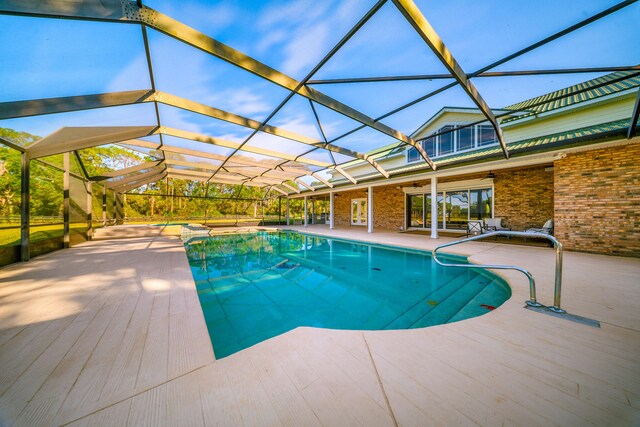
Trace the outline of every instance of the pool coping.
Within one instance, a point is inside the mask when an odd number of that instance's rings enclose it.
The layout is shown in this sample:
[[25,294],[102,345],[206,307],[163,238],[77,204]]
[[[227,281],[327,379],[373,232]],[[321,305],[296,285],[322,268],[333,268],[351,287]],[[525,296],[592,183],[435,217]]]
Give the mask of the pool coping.
[[[30,298],[6,305],[33,317],[38,299],[79,295],[108,302],[103,307],[84,305],[83,312],[103,313],[118,292],[126,294],[128,284],[141,283],[144,295],[160,297],[158,308],[167,307],[166,314],[150,308],[154,333],[167,329],[178,331],[159,341],[149,334],[146,345],[166,345],[175,362],[186,349],[201,355],[193,368],[175,370],[169,378],[86,411],[67,412],[66,422],[76,420],[78,425],[140,424],[153,420],[189,420],[195,424],[345,424],[391,425],[417,423],[494,425],[509,421],[521,424],[632,424],[640,419],[640,367],[636,358],[640,345],[640,286],[632,281],[640,276],[640,260],[575,253],[565,254],[566,308],[604,320],[600,330],[524,310],[514,298],[520,292],[526,293],[526,280],[508,271],[505,275],[513,296],[498,309],[478,317],[450,324],[410,330],[374,331],[347,331],[300,327],[217,361],[206,353],[211,347],[182,243],[177,237],[160,236],[87,243],[0,271],[2,293],[30,291]],[[18,406],[44,421],[60,395],[70,409],[93,395],[84,389],[84,377],[109,380],[109,376],[91,360],[102,355],[87,353],[88,362],[50,377],[40,377],[27,368],[10,393],[0,396],[0,414]],[[554,273],[544,265],[554,257],[548,249],[519,247],[488,243],[470,243],[471,261],[503,260],[515,255],[535,274],[544,297],[550,298]],[[27,378],[49,384],[31,397],[26,394]],[[88,282],[87,275],[101,268],[113,268],[124,274],[98,275]],[[363,236],[392,242],[399,237],[394,233],[377,233]],[[74,307],[57,304],[46,306],[45,317]],[[160,374],[156,360],[136,375]],[[94,338],[98,346],[115,332],[93,337],[87,332],[81,342]],[[40,323],[51,328],[67,318],[63,317]],[[67,264],[64,260],[84,258],[90,263]],[[114,363],[124,345],[114,345]],[[59,272],[65,280],[54,283],[50,278]],[[422,239],[422,247],[441,243]],[[194,298],[201,316],[193,317]],[[605,276],[607,293],[599,292]],[[171,292],[165,294],[161,287],[171,284]],[[40,324],[31,322],[27,328],[40,328]],[[133,324],[121,330],[125,337]],[[109,292],[91,291],[102,286]]]

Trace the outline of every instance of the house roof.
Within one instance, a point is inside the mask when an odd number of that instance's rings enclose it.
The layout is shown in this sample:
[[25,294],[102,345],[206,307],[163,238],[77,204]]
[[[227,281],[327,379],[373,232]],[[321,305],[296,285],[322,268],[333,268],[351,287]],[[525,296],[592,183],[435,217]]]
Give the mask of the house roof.
[[[590,126],[577,129],[509,143],[507,145],[510,152],[514,156],[534,151],[539,152],[548,151],[563,146],[575,144],[596,139],[601,139],[612,136],[624,135],[629,127],[630,119],[624,119]],[[482,160],[500,158],[502,152],[500,146],[492,146],[483,149],[453,154],[449,156],[438,158],[435,162],[438,168],[448,167],[454,165],[471,163]],[[392,175],[429,170],[428,166],[421,163],[416,163],[388,170]],[[375,175],[358,177],[363,180],[376,177]]]
[[556,91],[537,97],[530,99],[505,107],[505,110],[525,111],[528,113],[504,119],[500,123],[506,123],[511,122],[542,113],[577,104],[608,95],[636,87],[640,86],[640,71],[622,71],[609,74]]
[[[495,114],[506,113],[510,111],[522,111],[526,114],[504,118],[500,123],[506,123],[515,121],[541,113],[573,105],[640,86],[640,70],[631,70],[612,73],[565,88],[533,98],[499,109],[491,109]],[[482,114],[477,108],[459,107],[448,106],[441,109],[416,130],[411,136],[415,136],[427,126],[441,116],[449,112],[475,112]]]
[[[525,113],[519,115],[502,119],[501,124],[514,122],[529,117],[533,117],[541,113],[551,111],[617,93],[640,86],[640,71],[632,70],[612,73],[590,80],[556,91],[552,92],[508,106],[501,110],[494,110],[494,112],[520,111]],[[480,111],[476,109],[467,108],[445,107],[439,111],[426,122],[412,136],[439,117],[450,111]],[[412,147],[400,146],[389,152],[387,156],[393,155]],[[434,163],[438,164],[444,159],[439,159]],[[596,130],[600,125],[592,127]],[[477,152],[484,152],[483,149]]]

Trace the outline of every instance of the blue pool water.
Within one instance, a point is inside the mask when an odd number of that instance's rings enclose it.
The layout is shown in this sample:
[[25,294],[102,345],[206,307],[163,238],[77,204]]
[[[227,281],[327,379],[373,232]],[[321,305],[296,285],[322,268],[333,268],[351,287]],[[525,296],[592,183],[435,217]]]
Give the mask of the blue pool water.
[[491,273],[475,269],[441,267],[433,261],[430,253],[306,235],[295,232],[263,232],[192,238],[184,243],[216,357],[221,358],[300,326],[362,330],[405,329],[448,323],[481,315],[500,305],[510,297],[512,291],[504,281]]

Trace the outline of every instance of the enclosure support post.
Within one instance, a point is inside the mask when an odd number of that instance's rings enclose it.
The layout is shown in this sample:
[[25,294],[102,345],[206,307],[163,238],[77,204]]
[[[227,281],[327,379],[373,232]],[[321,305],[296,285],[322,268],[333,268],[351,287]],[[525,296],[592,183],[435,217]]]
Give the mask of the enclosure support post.
[[87,214],[87,239],[92,240],[93,233],[92,226],[92,184],[91,180],[86,182],[87,196],[86,204]]
[[123,222],[123,210],[122,197],[121,193],[115,192],[114,193],[114,200],[115,204],[114,208],[115,214],[115,221],[117,225],[121,225]]
[[372,233],[373,231],[373,187],[369,185],[367,193],[368,197],[367,204],[367,229],[368,233]]
[[21,261],[25,262],[30,260],[29,242],[30,230],[29,224],[30,220],[29,216],[30,214],[30,191],[29,187],[30,177],[30,161],[26,153],[22,153],[21,156]]
[[431,239],[438,239],[438,213],[437,190],[437,177],[432,175],[431,180]]
[[[278,225],[281,225],[282,199],[282,197],[278,197]],[[263,206],[263,222],[264,220],[264,204]]]
[[286,211],[285,215],[286,219],[286,225],[289,226],[290,224],[290,201],[288,197],[287,196],[286,203]]
[[305,228],[306,227],[308,226],[308,203],[307,196],[304,196],[304,220],[303,224]]
[[165,180],[165,202],[164,213],[165,221],[168,222],[169,210],[169,177],[167,176]]
[[204,224],[206,227],[207,223],[207,214],[208,204],[207,197],[209,189],[209,182],[206,183],[206,184],[204,196]]
[[335,193],[334,192],[330,192],[330,206],[329,223],[329,227],[330,229],[334,229],[334,197]]
[[63,180],[63,219],[64,225],[63,248],[69,248],[70,244],[70,153],[66,151],[63,155],[63,167],[64,171]]
[[106,187],[107,186],[103,185],[102,192],[102,218],[103,226],[107,226],[107,192]]

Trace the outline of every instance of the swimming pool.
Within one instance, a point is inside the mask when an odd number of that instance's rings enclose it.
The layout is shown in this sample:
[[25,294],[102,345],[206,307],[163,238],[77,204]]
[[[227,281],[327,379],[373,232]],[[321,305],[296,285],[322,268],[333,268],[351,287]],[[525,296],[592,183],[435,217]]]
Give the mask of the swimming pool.
[[[440,267],[431,259],[432,253],[308,235],[290,231],[245,233],[192,238],[184,243],[216,357],[221,358],[300,326],[362,330],[405,329],[422,327],[453,322],[484,314],[506,301],[512,295],[509,286],[496,275],[482,270]],[[456,257],[459,262],[465,258]]]

